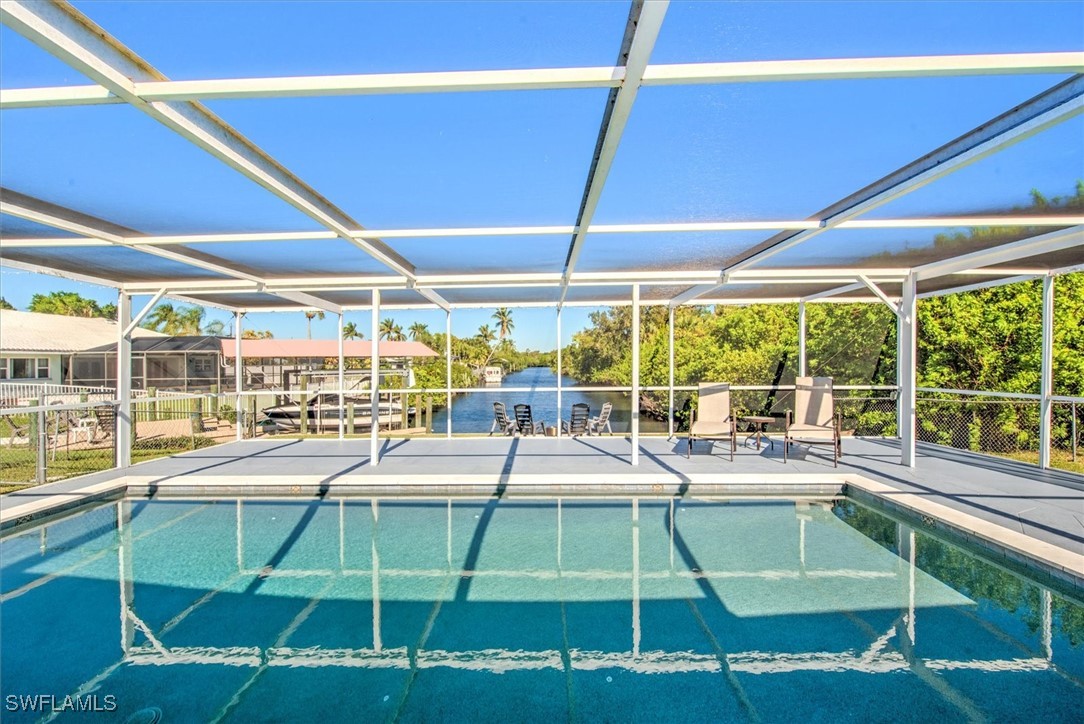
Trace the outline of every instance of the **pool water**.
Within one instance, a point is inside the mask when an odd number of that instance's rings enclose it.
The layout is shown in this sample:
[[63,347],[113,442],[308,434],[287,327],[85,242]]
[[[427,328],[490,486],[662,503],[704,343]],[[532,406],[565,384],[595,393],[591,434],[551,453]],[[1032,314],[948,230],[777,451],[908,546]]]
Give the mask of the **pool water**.
[[[342,501],[117,501],[0,540],[0,684],[4,722],[88,717],[96,721],[430,721],[721,721],[932,721],[1078,721],[1084,699],[1084,608],[1078,602],[852,502],[637,500],[387,500],[349,499]],[[92,715],[71,710],[81,704],[99,709]]]

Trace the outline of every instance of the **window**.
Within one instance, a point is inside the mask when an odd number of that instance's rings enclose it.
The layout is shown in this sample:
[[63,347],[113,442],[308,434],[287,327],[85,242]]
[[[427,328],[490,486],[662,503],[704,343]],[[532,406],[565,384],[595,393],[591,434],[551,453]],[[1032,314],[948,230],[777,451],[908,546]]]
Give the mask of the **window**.
[[48,358],[8,358],[1,367],[4,379],[48,379],[50,375],[50,364]]

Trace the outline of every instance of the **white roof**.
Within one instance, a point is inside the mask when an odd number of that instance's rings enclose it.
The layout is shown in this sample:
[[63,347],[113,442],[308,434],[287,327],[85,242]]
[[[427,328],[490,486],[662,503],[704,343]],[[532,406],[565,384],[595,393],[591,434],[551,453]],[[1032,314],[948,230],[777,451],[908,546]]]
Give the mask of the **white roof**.
[[[66,353],[86,350],[117,342],[119,335],[118,325],[115,321],[99,318],[86,318],[8,310],[0,310],[0,352],[7,353],[15,352]],[[164,337],[169,335],[137,327],[132,333],[132,337]]]

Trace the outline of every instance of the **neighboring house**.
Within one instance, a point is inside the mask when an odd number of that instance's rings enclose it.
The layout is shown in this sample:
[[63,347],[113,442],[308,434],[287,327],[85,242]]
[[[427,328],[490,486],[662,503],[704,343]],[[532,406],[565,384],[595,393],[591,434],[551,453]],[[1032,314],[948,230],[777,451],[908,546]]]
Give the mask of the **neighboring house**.
[[[109,344],[116,345],[119,335],[118,325],[115,321],[99,318],[86,318],[8,310],[0,310],[0,381],[7,382],[70,384],[71,354]],[[167,336],[150,330],[138,328],[132,334],[135,339],[151,337],[162,338]]]
[[[158,336],[132,339],[132,388],[138,390],[161,390],[200,393],[222,390],[224,373],[222,367],[222,339],[211,336]],[[78,385],[115,387],[116,342],[81,352],[72,355],[68,383]]]

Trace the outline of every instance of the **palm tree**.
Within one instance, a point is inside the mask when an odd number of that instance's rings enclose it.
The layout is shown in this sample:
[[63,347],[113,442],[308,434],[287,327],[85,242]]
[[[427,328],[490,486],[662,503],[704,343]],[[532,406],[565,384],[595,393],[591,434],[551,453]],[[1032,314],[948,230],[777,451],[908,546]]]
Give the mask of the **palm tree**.
[[220,320],[210,320],[204,327],[202,331],[204,335],[217,336],[222,336],[225,329],[225,323]]
[[499,338],[502,340],[514,329],[514,323],[512,319],[512,314],[510,309],[502,307],[495,310],[493,317],[498,323]]
[[178,329],[174,332],[168,332],[172,334],[189,335],[199,335],[201,330],[203,318],[205,314],[205,310],[201,307],[188,307],[178,310]]
[[487,325],[483,325],[479,327],[478,338],[488,346],[497,338],[495,332]]
[[355,322],[346,322],[343,327],[343,338],[347,340],[363,339],[364,335],[357,328]]
[[427,325],[421,322],[414,322],[409,328],[410,338],[415,341],[427,339],[430,335]]
[[145,328],[169,334],[172,334],[177,325],[178,313],[171,303],[163,303],[156,306],[147,316],[142,326]]
[[391,341],[403,341],[405,337],[401,326],[395,323],[392,318],[387,318],[381,321],[379,329],[379,338]]
[[311,333],[311,323],[314,318],[321,320],[323,320],[326,316],[324,312],[319,310],[311,310],[304,312],[304,314],[307,320],[307,338],[312,340]]

